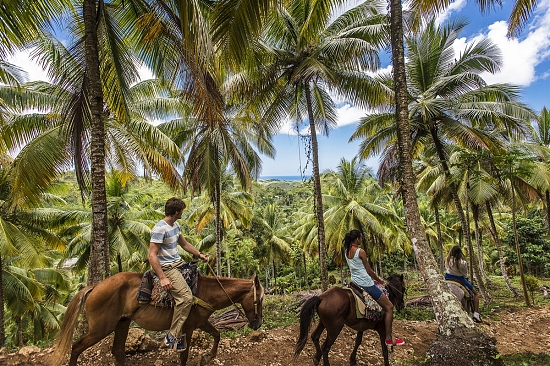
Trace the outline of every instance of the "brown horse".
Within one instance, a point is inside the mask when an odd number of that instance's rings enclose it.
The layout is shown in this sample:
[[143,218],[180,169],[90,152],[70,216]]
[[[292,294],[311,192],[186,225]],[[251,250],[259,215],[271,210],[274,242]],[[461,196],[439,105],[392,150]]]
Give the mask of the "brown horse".
[[[108,278],[94,286],[89,286],[80,291],[69,304],[63,320],[55,348],[55,353],[52,359],[55,365],[60,365],[72,344],[72,348],[69,366],[75,366],[81,353],[114,331],[114,338],[112,352],[117,365],[125,365],[125,343],[132,320],[143,329],[158,331],[169,329],[172,317],[173,309],[138,304],[137,293],[142,277],[141,273],[122,272]],[[205,305],[194,305],[182,331],[190,341],[194,329],[199,328],[214,336],[214,344],[209,354],[202,357],[201,364],[209,363],[216,355],[220,336],[219,332],[208,320],[213,311],[221,309],[237,303],[241,304],[250,327],[255,330],[262,325],[262,304],[264,296],[263,288],[255,275],[250,280],[199,276],[197,297],[204,301]],[[85,308],[88,329],[86,334],[73,344],[73,333],[80,311]],[[180,354],[181,366],[187,363],[189,348]]]
[[[345,324],[358,332],[354,348],[350,356],[350,365],[356,365],[356,356],[357,350],[362,341],[364,330],[372,329],[379,333],[385,366],[389,366],[388,352],[385,342],[386,332],[383,318],[376,320],[370,320],[363,318],[357,318],[355,298],[349,290],[339,287],[333,287],[318,296],[313,296],[304,303],[300,312],[300,331],[295,350],[294,359],[300,354],[306,344],[310,326],[315,313],[319,315],[319,322],[311,337],[316,349],[316,353],[314,357],[314,364],[318,366],[322,354],[325,366],[329,365],[328,353]],[[390,300],[398,311],[404,307],[404,297],[405,289],[403,275],[392,274],[387,280],[387,288]],[[327,332],[326,338],[321,349],[319,342],[320,336],[326,328]]]

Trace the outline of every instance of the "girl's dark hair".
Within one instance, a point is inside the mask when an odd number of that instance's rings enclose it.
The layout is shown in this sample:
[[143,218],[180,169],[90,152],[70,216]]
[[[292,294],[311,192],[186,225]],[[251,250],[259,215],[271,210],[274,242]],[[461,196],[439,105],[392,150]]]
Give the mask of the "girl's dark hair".
[[459,268],[459,264],[461,259],[463,259],[463,253],[461,247],[455,244],[449,252],[447,257],[446,260],[447,267],[449,267],[449,264],[452,257],[453,259],[453,265],[457,268]]
[[343,242],[345,250],[345,253],[348,254],[351,247],[351,243],[352,243],[358,238],[362,236],[362,235],[361,231],[357,230],[351,230],[350,232],[346,233],[345,238],[344,236]]

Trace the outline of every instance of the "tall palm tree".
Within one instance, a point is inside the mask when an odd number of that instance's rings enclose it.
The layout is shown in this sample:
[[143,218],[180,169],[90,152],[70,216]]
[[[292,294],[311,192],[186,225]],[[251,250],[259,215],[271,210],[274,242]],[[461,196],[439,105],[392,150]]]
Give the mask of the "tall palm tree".
[[[275,9],[251,58],[251,76],[245,90],[251,90],[253,104],[262,112],[262,120],[278,123],[290,118],[298,129],[307,119],[311,146],[309,159],[312,163],[315,201],[314,206],[318,232],[319,258],[321,265],[321,280],[323,289],[328,289],[328,276],[326,266],[326,249],[323,216],[323,204],[319,166],[317,133],[322,131],[326,136],[336,123],[336,106],[330,92],[358,105],[365,106],[377,100],[384,92],[364,71],[376,69],[379,65],[377,50],[386,42],[383,35],[384,19],[380,14],[379,3],[366,2],[332,20],[330,11],[339,1],[323,1],[297,0]],[[257,60],[261,65],[255,64],[252,60]]]

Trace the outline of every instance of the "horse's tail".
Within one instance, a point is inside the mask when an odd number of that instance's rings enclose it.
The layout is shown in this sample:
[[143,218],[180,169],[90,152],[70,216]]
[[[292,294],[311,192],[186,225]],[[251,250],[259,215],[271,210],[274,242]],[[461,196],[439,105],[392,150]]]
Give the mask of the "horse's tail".
[[70,302],[65,313],[56,342],[54,346],[55,350],[51,359],[52,361],[52,365],[61,365],[64,357],[71,347],[73,342],[73,337],[75,325],[89,293],[93,290],[94,286],[87,286],[76,295],[73,298]]
[[313,296],[306,301],[303,305],[300,312],[300,328],[299,337],[295,348],[294,359],[300,354],[304,347],[307,341],[307,337],[309,333],[309,329],[315,313],[320,302],[321,302],[321,298],[318,296]]

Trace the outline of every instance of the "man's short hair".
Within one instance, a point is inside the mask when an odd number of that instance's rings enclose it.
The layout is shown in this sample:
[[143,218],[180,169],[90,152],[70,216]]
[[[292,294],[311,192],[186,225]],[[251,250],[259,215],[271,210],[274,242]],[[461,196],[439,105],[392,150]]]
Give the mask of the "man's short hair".
[[175,215],[177,211],[181,211],[186,208],[185,202],[181,199],[175,197],[171,197],[173,198],[168,199],[165,205],[165,215],[167,216],[171,216]]

